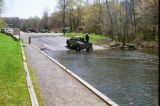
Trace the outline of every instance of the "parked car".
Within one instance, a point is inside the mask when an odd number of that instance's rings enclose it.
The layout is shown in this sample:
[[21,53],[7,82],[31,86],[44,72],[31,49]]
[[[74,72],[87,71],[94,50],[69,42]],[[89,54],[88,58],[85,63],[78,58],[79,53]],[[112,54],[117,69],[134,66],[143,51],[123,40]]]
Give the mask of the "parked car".
[[11,28],[9,28],[5,31],[8,33],[13,35],[13,29]]
[[1,32],[11,34],[13,35],[13,29],[11,28],[3,28],[2,27]]
[[31,28],[27,29],[27,32],[30,33],[31,32],[38,33],[38,30],[36,29]]
[[38,32],[43,33],[49,33],[49,31],[43,28],[39,28],[38,31]]
[[6,31],[3,27],[1,30],[2,34],[3,33]]
[[85,49],[88,51],[93,50],[92,43],[87,43],[84,38],[85,37],[81,37],[75,36],[77,37],[72,37],[72,38],[67,40],[66,43],[67,43],[67,47],[70,47],[78,51]]

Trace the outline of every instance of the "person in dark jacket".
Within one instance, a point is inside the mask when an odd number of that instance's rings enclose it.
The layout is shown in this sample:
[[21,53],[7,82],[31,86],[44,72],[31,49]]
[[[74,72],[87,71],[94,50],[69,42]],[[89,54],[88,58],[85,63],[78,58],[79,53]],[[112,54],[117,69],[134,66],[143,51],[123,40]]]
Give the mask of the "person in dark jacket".
[[89,43],[89,39],[88,32],[85,37],[86,43]]

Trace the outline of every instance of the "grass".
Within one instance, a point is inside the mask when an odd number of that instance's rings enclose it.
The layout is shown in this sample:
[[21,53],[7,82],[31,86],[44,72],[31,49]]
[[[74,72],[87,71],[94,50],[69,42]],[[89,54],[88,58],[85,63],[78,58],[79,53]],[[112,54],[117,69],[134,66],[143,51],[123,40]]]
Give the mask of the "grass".
[[25,77],[25,72],[23,66],[21,48],[20,43],[15,41],[10,37],[0,33],[0,105],[3,106],[31,106],[31,104],[28,90]]
[[[106,40],[110,37],[107,36],[94,34],[89,34],[90,42],[98,44],[96,43],[100,43],[104,41],[108,41]],[[70,38],[76,36],[80,36],[85,37],[85,34],[79,33],[66,33],[66,35],[65,36]]]
[[29,67],[29,72],[32,82],[33,86],[34,84],[34,88],[36,95],[36,96],[38,100],[39,106],[43,106],[43,102],[40,89],[39,90],[39,85],[37,84],[37,80],[34,73],[33,74],[33,70]]

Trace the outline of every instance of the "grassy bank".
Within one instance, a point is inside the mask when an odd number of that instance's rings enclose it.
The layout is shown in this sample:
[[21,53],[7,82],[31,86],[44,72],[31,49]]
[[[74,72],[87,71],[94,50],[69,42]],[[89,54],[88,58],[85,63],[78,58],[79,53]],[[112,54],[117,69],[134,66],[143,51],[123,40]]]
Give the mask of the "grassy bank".
[[20,43],[15,41],[10,37],[0,33],[0,105],[5,106],[31,106],[31,104],[30,99],[26,82],[24,69],[23,66],[21,48]]
[[[93,34],[89,34],[90,42],[95,43],[99,43],[106,42],[109,38],[109,36],[99,35]],[[85,37],[85,34],[79,33],[66,33],[66,35],[65,36],[70,38],[76,36],[80,36]]]

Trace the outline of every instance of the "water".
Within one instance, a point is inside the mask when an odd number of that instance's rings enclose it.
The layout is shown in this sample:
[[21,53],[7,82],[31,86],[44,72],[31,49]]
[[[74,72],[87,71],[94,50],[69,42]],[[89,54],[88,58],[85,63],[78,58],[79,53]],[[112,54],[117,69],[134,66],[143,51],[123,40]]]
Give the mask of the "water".
[[146,48],[148,49],[143,49],[139,50],[140,52],[147,53],[153,55],[157,55],[157,57],[159,53],[159,49],[157,48],[154,49],[150,48]]
[[148,54],[140,52],[132,51],[110,50],[101,51],[87,52],[83,51],[79,53],[80,52],[72,51],[59,51],[55,52],[47,50],[45,50],[45,52],[55,59],[59,61],[59,62],[67,67],[76,74],[89,83],[115,102],[121,106],[158,106],[158,60],[159,58],[155,55]]

